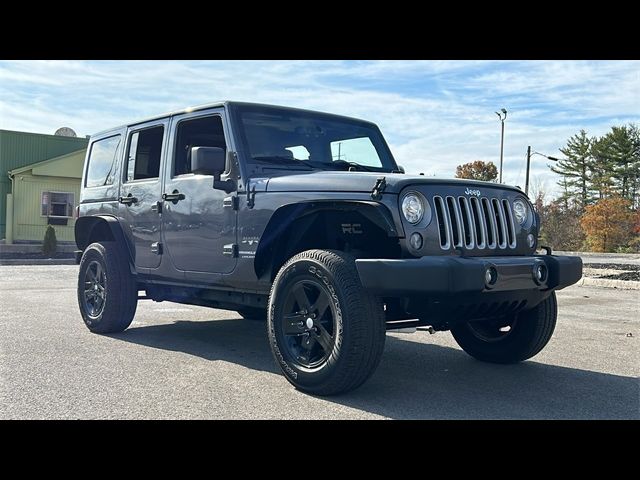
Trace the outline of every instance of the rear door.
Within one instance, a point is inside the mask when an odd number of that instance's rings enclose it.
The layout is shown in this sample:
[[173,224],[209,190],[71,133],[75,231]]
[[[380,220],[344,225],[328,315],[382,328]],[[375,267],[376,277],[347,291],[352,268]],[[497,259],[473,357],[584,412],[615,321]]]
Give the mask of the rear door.
[[235,256],[236,230],[236,212],[230,199],[231,195],[219,190],[213,189],[213,176],[196,175],[191,172],[190,157],[191,148],[199,146],[218,147],[227,150],[229,144],[224,125],[223,108],[185,114],[174,117],[171,128],[171,144],[168,150],[169,155],[166,167],[163,194],[166,199],[163,204],[163,240],[167,252],[176,268],[181,271],[214,274],[230,273],[234,270],[237,260]]
[[161,167],[164,162],[166,136],[168,128],[168,121],[164,120],[136,126],[128,130],[127,137],[126,152],[119,200],[120,204],[119,208],[120,216],[124,221],[124,225],[128,227],[135,249],[135,263],[137,268],[157,268],[160,263],[162,251],[161,240],[161,220],[159,211],[161,196]]

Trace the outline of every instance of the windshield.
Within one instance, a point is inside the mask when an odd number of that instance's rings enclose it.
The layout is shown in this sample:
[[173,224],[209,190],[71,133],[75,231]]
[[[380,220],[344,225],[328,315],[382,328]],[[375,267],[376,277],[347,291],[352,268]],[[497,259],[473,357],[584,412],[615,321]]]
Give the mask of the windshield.
[[385,172],[397,170],[396,164],[378,128],[372,124],[311,112],[300,112],[270,107],[239,107],[238,116],[244,149],[250,162],[272,168],[294,168],[304,170],[320,169],[327,170],[355,170]]

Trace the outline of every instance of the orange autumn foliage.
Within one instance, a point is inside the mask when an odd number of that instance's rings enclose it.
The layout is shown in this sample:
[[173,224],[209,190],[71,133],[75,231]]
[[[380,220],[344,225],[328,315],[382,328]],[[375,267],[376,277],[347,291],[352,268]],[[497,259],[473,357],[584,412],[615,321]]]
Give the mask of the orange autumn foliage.
[[585,213],[581,220],[581,225],[587,237],[587,242],[591,250],[595,252],[611,252],[620,246],[624,246],[630,239],[633,233],[635,216],[633,211],[630,208],[630,202],[626,199],[616,196],[601,199],[595,204],[586,207]]

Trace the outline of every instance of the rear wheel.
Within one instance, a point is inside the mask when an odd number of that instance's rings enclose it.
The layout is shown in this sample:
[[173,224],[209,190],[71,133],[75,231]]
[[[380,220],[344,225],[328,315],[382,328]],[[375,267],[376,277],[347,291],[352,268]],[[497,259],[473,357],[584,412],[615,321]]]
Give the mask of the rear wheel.
[[293,257],[281,268],[274,282],[269,300],[268,334],[273,355],[288,381],[300,390],[321,395],[329,395],[345,392],[356,388],[366,381],[375,370],[383,352],[386,332],[383,307],[381,301],[363,288],[356,270],[354,258],[342,252],[319,250],[308,250]]
[[451,332],[458,345],[468,354],[481,361],[506,364],[519,362],[531,358],[541,351],[549,341],[555,328],[557,316],[557,305],[555,291],[550,296],[532,309],[521,313],[502,318],[468,322],[452,328]]
[[137,284],[130,270],[127,255],[115,242],[100,242],[89,245],[84,252],[80,264],[77,291],[78,302],[83,319],[89,330],[95,333],[108,333],[121,332],[129,326],[134,317],[137,305]]

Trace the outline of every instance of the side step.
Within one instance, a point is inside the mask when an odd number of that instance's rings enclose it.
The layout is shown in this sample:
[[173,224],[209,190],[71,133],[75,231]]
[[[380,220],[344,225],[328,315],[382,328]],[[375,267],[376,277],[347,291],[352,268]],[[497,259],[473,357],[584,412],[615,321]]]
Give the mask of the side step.
[[425,326],[424,324],[420,324],[418,319],[411,320],[386,321],[386,331],[393,331],[396,333],[414,333],[418,330],[423,331],[427,331],[431,334],[433,334],[437,331],[431,326]]

